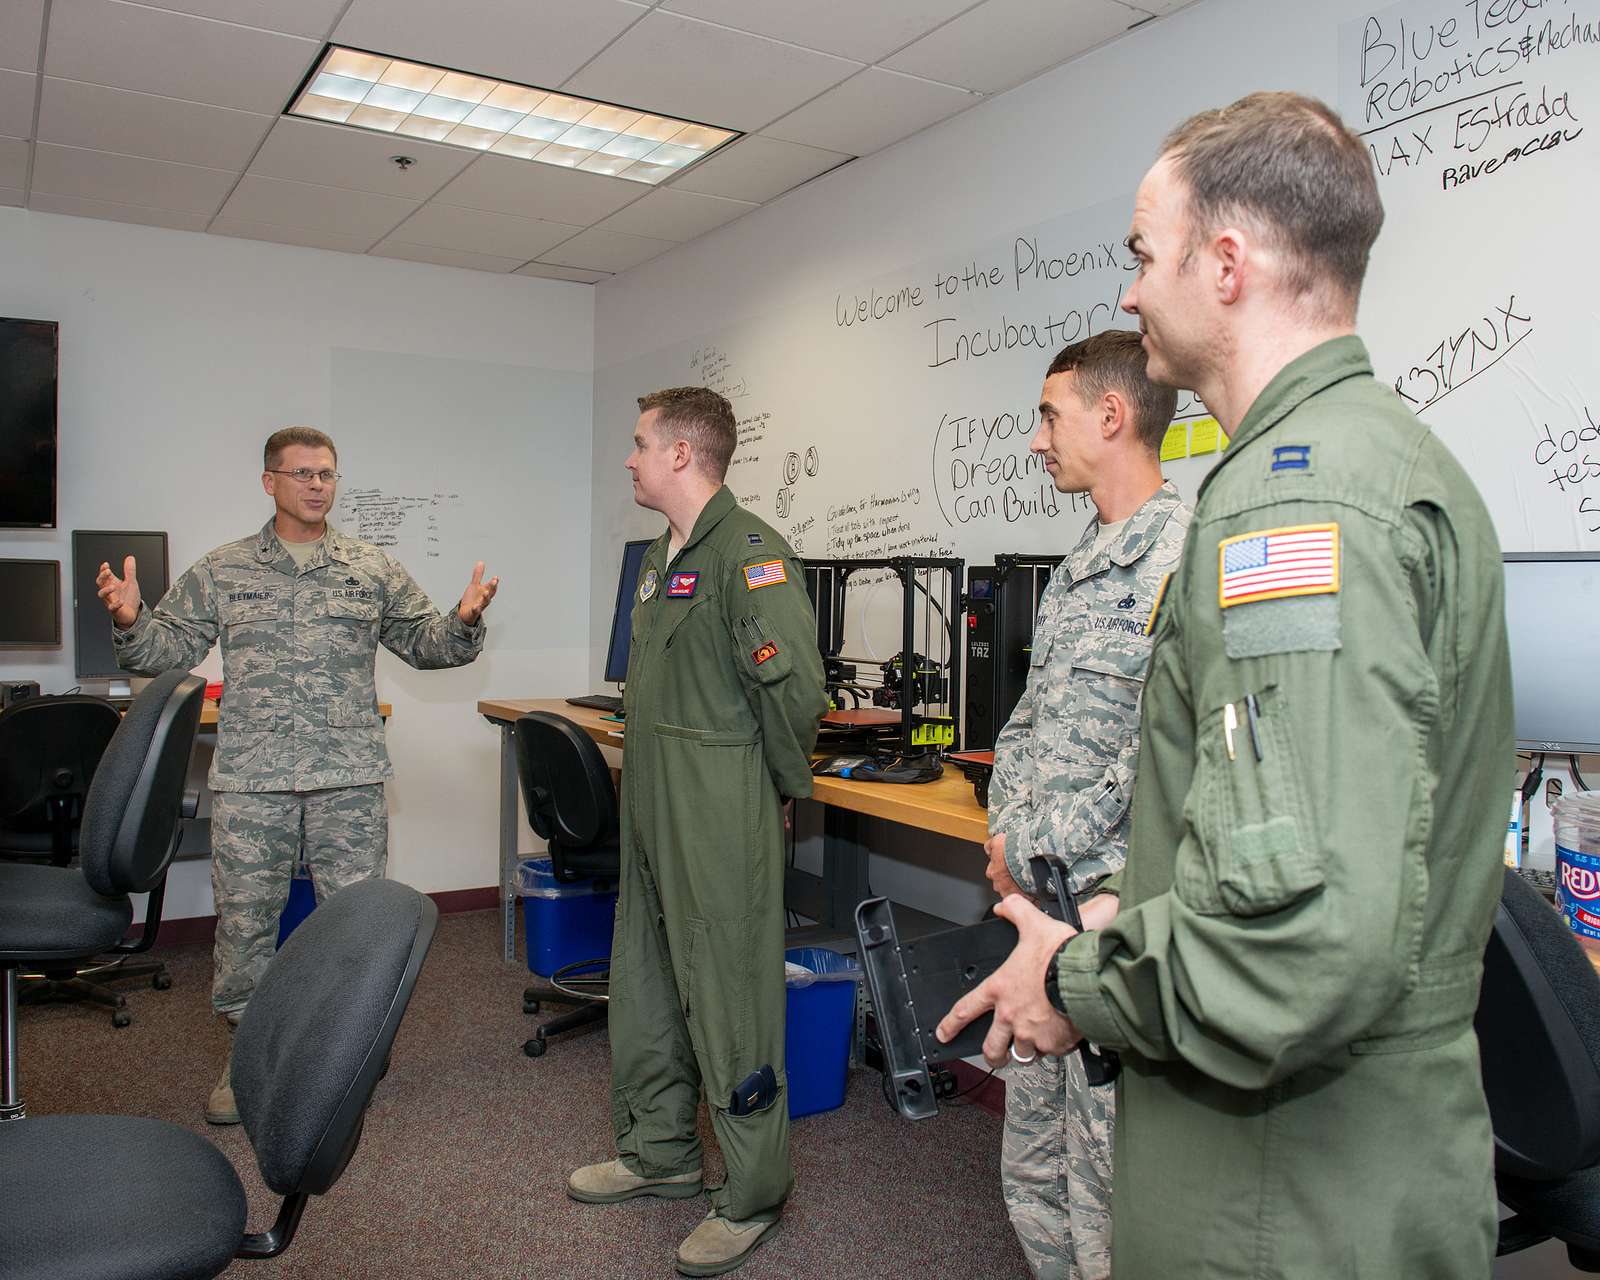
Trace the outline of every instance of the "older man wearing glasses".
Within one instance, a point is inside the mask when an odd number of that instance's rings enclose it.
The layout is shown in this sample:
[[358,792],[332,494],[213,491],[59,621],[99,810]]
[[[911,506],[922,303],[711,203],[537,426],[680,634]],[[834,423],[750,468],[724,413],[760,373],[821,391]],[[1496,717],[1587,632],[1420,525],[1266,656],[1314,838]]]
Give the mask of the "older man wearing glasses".
[[[213,765],[212,878],[216,911],[213,1004],[232,1032],[271,956],[295,860],[303,845],[320,897],[385,871],[388,822],[382,781],[392,775],[374,688],[375,654],[379,642],[414,668],[433,669],[470,664],[483,648],[482,613],[498,589],[479,561],[457,608],[442,615],[405,569],[386,552],[327,525],[339,478],[335,443],[321,431],[296,425],[274,433],[265,444],[263,488],[275,503],[275,514],[257,534],[211,551],[181,576],[153,610],[142,604],[134,557],[126,557],[120,579],[103,563],[98,574],[99,594],[111,614],[119,666],[150,675],[198,664],[220,636],[226,686]],[[231,1053],[205,1110],[212,1124],[238,1123],[230,1075]]]

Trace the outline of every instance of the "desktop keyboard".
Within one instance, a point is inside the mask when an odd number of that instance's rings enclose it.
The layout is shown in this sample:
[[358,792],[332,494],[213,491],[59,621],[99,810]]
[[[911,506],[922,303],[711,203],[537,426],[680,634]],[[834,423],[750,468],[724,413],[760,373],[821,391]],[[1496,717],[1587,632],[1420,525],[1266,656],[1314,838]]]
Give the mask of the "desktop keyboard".
[[586,695],[566,698],[568,704],[602,711],[617,715],[622,714],[623,702],[620,696],[601,694]]

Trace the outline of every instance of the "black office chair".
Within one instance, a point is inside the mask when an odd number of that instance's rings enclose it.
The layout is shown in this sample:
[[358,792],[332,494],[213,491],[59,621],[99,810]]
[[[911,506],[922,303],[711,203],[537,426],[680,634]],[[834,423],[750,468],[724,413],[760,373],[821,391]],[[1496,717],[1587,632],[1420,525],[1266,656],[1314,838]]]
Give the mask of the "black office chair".
[[1520,876],[1508,870],[1485,960],[1485,972],[1475,1022],[1495,1139],[1497,1196],[1514,1214],[1500,1222],[1497,1254],[1509,1254],[1555,1238],[1566,1244],[1571,1265],[1579,1271],[1600,1272],[1600,978],[1560,915]]
[[[570,720],[547,712],[530,712],[518,718],[514,730],[519,779],[531,827],[547,844],[557,881],[570,884],[584,879],[615,880],[620,872],[620,837],[617,798],[610,771],[597,745]],[[529,1057],[543,1056],[550,1036],[605,1019],[609,970],[606,956],[564,965],[551,976],[548,987],[530,987],[524,990],[524,1013],[538,1014],[542,1001],[576,1004],[577,1008],[538,1027],[523,1047]]]
[[[147,950],[155,943],[168,869],[177,845],[188,765],[204,695],[204,680],[176,670],[153,679],[128,710],[98,766],[84,806],[78,868],[0,862],[0,966],[4,980],[0,1003],[0,1120],[20,1118],[25,1112],[17,1088],[16,1018],[18,969],[49,969],[104,953],[133,954]],[[124,942],[132,916],[131,893],[149,894],[142,937]],[[119,1006],[113,1020],[123,1026],[129,1019],[120,994],[93,991],[84,979],[66,979],[82,986],[81,994]]]
[[67,866],[76,850],[84,800],[95,770],[122,718],[114,706],[102,699],[80,694],[32,698],[0,711],[0,859],[47,860],[58,868]]
[[248,1235],[245,1187],[221,1151],[188,1129],[148,1118],[84,1115],[33,1118],[0,1127],[0,1270],[15,1280],[54,1280],[66,1276],[114,1280],[164,1280],[218,1276],[234,1258],[274,1258],[292,1242],[309,1197],[330,1191],[358,1147],[368,1109],[436,930],[439,910],[427,897],[395,881],[360,882],[335,894],[302,924],[268,965],[236,1033],[231,1076],[242,1122],[267,1187],[284,1198],[271,1230]]

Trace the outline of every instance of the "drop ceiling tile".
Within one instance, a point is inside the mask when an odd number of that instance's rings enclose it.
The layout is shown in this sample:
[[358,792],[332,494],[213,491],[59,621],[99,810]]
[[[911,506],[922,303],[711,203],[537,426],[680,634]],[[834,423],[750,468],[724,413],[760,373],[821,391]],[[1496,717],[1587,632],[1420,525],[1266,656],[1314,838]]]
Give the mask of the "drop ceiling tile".
[[542,262],[594,271],[621,272],[677,246],[675,241],[635,236],[591,227],[551,251],[538,255]]
[[0,70],[0,135],[14,137],[30,137],[33,129],[36,76],[8,70]]
[[52,0],[45,71],[48,75],[268,114],[279,112],[321,49],[318,42],[112,0]]
[[361,254],[365,253],[371,242],[371,237],[346,235],[327,231],[298,227],[289,227],[224,216],[220,216],[211,221],[209,229],[212,233],[234,237],[270,241],[278,243]]
[[860,156],[869,154],[981,101],[981,97],[965,90],[872,67],[763,130],[764,135]]
[[39,141],[221,169],[242,170],[273,121],[270,116],[95,85],[46,77],[40,102]]
[[658,189],[598,224],[601,229],[633,235],[682,242],[690,240],[759,207],[758,204],[670,189]]
[[583,283],[595,283],[600,280],[610,278],[611,273],[576,269],[539,262],[525,264],[517,270],[515,274]]
[[22,139],[0,138],[0,187],[10,187],[21,188],[25,186],[28,160],[29,146],[28,142]]
[[42,193],[35,189],[29,197],[29,207],[36,211],[140,224],[189,231],[203,231],[209,219],[207,215],[182,212],[86,198]]
[[704,123],[747,131],[754,130],[847,77],[859,67],[857,63],[664,12],[653,10],[563,87],[566,91]]
[[747,32],[864,62],[873,63],[925,34],[971,5],[974,0],[899,0],[895,3],[863,3],[859,0],[810,0],[802,5],[790,0],[663,0],[662,9],[711,21]]
[[500,273],[510,273],[522,264],[523,259],[467,252],[396,241],[391,238],[379,243],[368,252],[372,255],[460,268]]
[[1194,0],[1120,0],[1140,14],[1163,16],[1174,12],[1194,2]]
[[[461,148],[436,145],[414,139],[298,119],[280,118],[248,169],[252,174],[368,191],[413,200],[426,200],[476,158],[479,153]],[[397,154],[412,156],[417,162],[403,171],[389,158]]]
[[435,201],[419,210],[401,226],[394,229],[391,238],[406,243],[427,245],[466,252],[518,258],[522,262],[541,256],[545,251],[569,238],[581,228],[573,225],[451,206]]
[[33,73],[37,71],[43,25],[44,0],[6,0],[0,7],[0,67]]
[[417,206],[417,202],[370,192],[278,179],[247,173],[221,210],[220,216],[235,221],[261,223],[276,227],[290,227],[365,240],[364,248],[383,236]]
[[214,213],[236,180],[236,172],[121,155],[106,152],[37,143],[31,189],[39,193],[83,198],[205,215]]
[[748,135],[698,164],[673,182],[670,190],[695,192],[760,203],[771,199],[796,186],[853,158],[848,155],[758,135]]
[[638,7],[615,0],[512,0],[491,4],[442,4],[435,0],[355,0],[333,34],[336,43],[546,88],[556,88],[641,15]]
[[[989,0],[885,61],[885,67],[987,93],[999,93],[1107,40],[1143,19],[1115,0]],[[994,39],[995,32],[1005,32],[1004,40]]]
[[0,187],[0,206],[14,206],[19,207],[24,204],[23,191],[19,188]]
[[344,0],[141,0],[161,8],[268,30],[323,40],[344,4]]
[[439,202],[475,209],[586,226],[618,210],[651,188],[635,182],[507,156],[484,154],[437,194]]

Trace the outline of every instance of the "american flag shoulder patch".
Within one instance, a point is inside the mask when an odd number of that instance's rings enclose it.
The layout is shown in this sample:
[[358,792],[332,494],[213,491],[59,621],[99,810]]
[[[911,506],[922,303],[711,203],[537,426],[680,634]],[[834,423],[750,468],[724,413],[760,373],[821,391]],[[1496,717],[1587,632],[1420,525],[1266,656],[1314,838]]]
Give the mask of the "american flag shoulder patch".
[[783,560],[779,559],[745,566],[744,571],[748,589],[753,590],[763,587],[786,582],[787,578]]
[[1223,610],[1239,604],[1309,595],[1337,593],[1340,589],[1340,561],[1339,524],[1334,522],[1261,530],[1223,540],[1219,547],[1219,603]]

